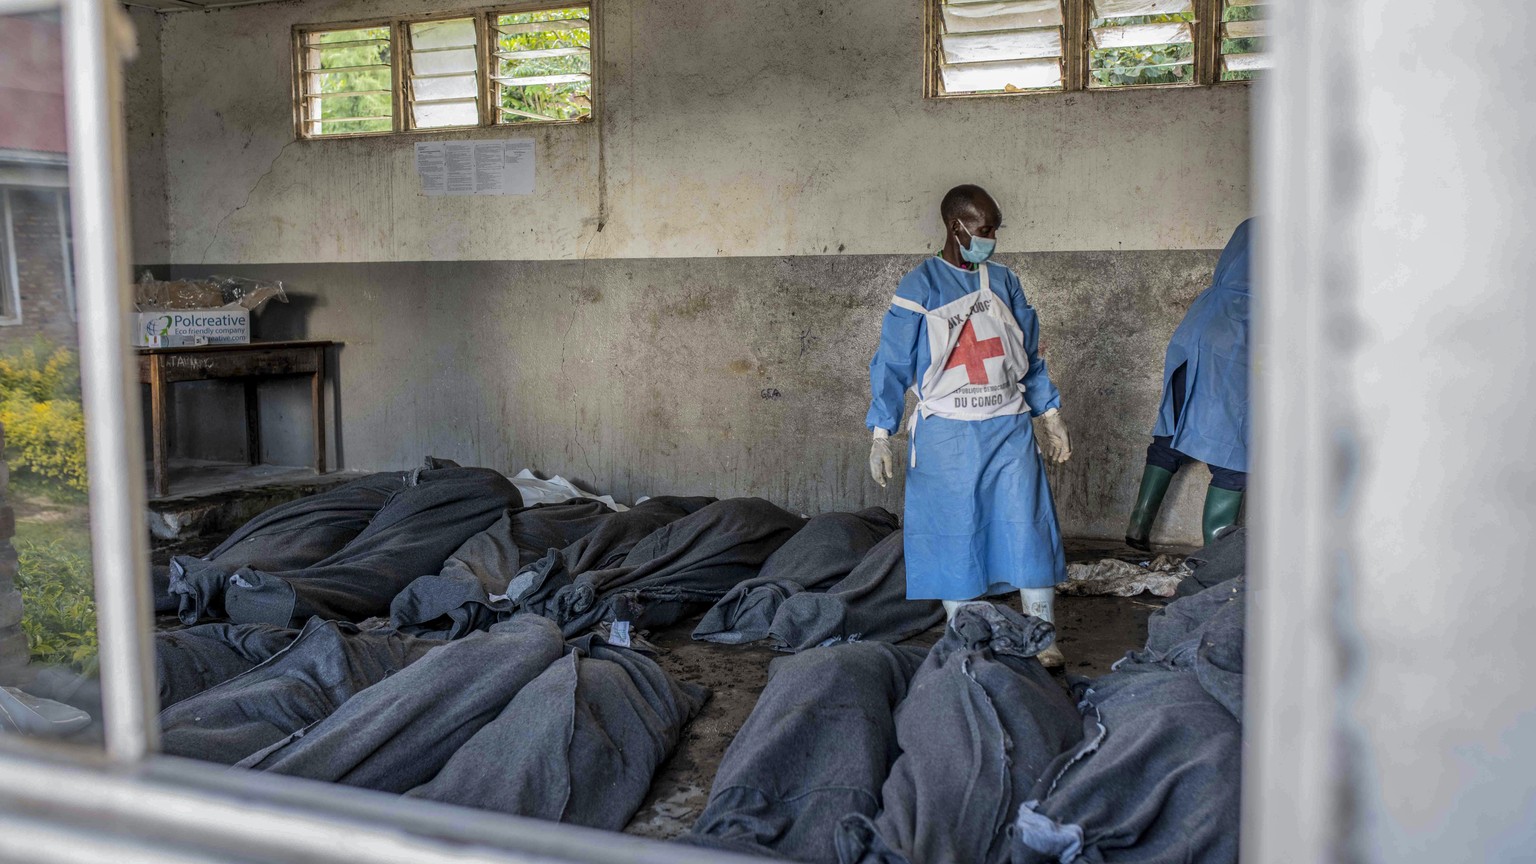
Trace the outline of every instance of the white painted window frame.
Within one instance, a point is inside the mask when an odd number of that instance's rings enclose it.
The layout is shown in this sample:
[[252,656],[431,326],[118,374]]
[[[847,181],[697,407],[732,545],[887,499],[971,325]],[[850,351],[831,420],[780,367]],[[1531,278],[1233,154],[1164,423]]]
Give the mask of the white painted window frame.
[[3,233],[0,237],[0,279],[4,279],[0,289],[6,299],[6,314],[0,314],[0,326],[16,326],[22,324],[24,320],[19,287],[19,271],[9,186],[0,186],[0,218],[3,222]]
[[[608,862],[685,864],[752,860],[612,833],[484,813],[345,787],[220,768],[155,755],[157,694],[153,679],[141,418],[129,339],[125,164],[121,107],[121,64],[131,42],[126,17],[116,0],[0,0],[0,15],[63,7],[76,272],[80,300],[82,392],[86,413],[92,547],[98,607],[106,748],[103,753],[0,737],[0,858],[50,864],[108,860],[125,864],[231,861]],[[1331,639],[1297,623],[1326,621],[1341,528],[1329,516],[1337,489],[1327,394],[1335,349],[1319,322],[1326,309],[1328,246],[1317,237],[1335,225],[1323,217],[1334,204],[1323,159],[1342,120],[1330,113],[1327,55],[1347,53],[1348,45],[1326,40],[1329,0],[1291,0],[1277,15],[1276,72],[1259,91],[1261,206],[1256,299],[1255,484],[1252,568],[1254,609],[1244,762],[1244,860],[1261,863],[1330,860],[1338,801],[1332,760],[1339,700]]]

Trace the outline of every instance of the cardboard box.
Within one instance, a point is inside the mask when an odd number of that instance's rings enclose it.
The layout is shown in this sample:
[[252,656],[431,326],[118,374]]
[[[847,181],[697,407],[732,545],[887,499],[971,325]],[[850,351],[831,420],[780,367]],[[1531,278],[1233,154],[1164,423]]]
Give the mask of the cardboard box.
[[208,309],[176,309],[133,313],[135,347],[146,348],[182,347],[215,344],[244,344],[250,342],[250,311],[240,306]]

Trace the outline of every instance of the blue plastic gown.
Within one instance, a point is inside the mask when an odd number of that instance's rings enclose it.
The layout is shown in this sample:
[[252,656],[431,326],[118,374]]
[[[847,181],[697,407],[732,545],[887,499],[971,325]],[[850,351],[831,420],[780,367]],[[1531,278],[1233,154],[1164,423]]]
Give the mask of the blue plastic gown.
[[[1057,519],[1043,464],[1034,440],[1029,413],[972,421],[939,417],[919,418],[910,438],[915,467],[907,460],[904,542],[909,599],[963,600],[1023,588],[1049,587],[1065,579],[1065,561]],[[895,431],[900,428],[905,392],[931,363],[926,316],[893,305],[884,317],[880,345],[870,365],[872,401],[865,425]],[[1039,323],[1035,310],[1027,302],[1017,277],[1001,265],[988,263],[991,290],[1007,304],[1023,332],[1029,367],[1022,384],[1032,416],[1060,406],[1059,394],[1038,351]],[[901,279],[896,295],[932,310],[980,290],[979,272],[961,270],[934,256]]]
[[[1248,467],[1249,415],[1248,382],[1249,367],[1250,233],[1252,218],[1239,224],[1220,257],[1211,286],[1194,300],[1171,340],[1166,353],[1162,399],[1154,436],[1172,436],[1172,448],[1206,464],[1246,473]],[[1172,377],[1181,365],[1186,367],[1182,413],[1175,419]]]

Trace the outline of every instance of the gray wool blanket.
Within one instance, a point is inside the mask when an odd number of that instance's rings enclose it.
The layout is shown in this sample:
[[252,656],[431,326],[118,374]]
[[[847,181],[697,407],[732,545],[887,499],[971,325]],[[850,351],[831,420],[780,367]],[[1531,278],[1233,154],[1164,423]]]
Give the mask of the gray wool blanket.
[[766,638],[776,613],[785,599],[801,592],[826,590],[846,577],[876,544],[899,527],[898,517],[883,508],[870,508],[854,513],[827,513],[810,518],[809,523],[765,561],[757,577],[738,583],[708,611],[693,632],[693,638],[725,644],[740,644]]
[[898,642],[923,632],[945,620],[943,606],[936,600],[908,600],[904,556],[903,533],[898,530],[888,535],[875,545],[846,577],[823,592],[802,592],[786,598],[778,609],[769,628],[769,636],[780,650],[796,651],[843,640],[870,640]]

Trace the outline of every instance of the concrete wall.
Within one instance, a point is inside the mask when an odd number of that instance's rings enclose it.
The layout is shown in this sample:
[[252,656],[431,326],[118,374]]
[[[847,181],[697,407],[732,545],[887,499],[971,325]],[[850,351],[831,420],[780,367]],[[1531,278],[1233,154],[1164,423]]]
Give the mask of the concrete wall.
[[130,7],[129,11],[136,36],[137,54],[125,72],[124,107],[130,192],[130,209],[133,261],[160,265],[170,261],[165,141],[166,129],[162,93],[160,33],[162,16],[140,7]]
[[[263,313],[259,335],[300,334],[346,341],[340,356],[340,456],[349,468],[405,465],[427,451],[511,469],[527,464],[626,492],[699,491],[763,494],[808,511],[900,500],[865,480],[866,365],[888,297],[901,273],[940,243],[936,201],[955,182],[980,182],[994,191],[1007,213],[1000,249],[1041,311],[1049,359],[1058,371],[1078,454],[1055,478],[1067,533],[1114,537],[1123,527],[1156,403],[1163,343],[1214,264],[1214,252],[1248,211],[1248,87],[941,101],[922,100],[920,4],[602,2],[599,121],[582,125],[433,137],[534,137],[538,148],[537,192],[527,197],[423,198],[412,170],[412,137],[293,142],[287,45],[292,24],[464,7],[433,0],[316,0],[161,18],[169,260],[178,274],[236,270],[286,278],[298,302]],[[1197,537],[1199,474],[1164,521],[1171,539]],[[297,394],[270,393],[271,402],[300,410]]]

